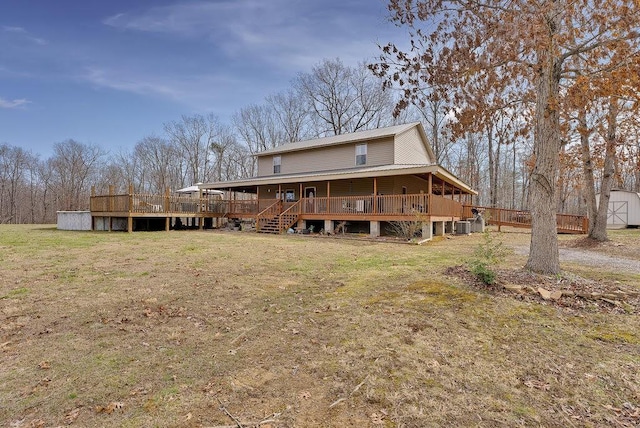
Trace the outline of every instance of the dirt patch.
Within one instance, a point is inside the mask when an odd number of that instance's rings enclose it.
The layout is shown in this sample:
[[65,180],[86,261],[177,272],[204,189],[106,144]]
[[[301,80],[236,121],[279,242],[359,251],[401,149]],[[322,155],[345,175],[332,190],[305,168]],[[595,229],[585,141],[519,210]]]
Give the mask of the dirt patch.
[[494,269],[496,276],[495,283],[490,285],[483,282],[469,270],[467,266],[459,265],[445,269],[445,273],[462,278],[465,282],[478,288],[492,293],[505,295],[520,300],[555,306],[573,313],[587,311],[635,315],[640,313],[640,291],[635,287],[615,282],[594,281],[567,273],[556,277],[551,277],[538,274],[525,270]]

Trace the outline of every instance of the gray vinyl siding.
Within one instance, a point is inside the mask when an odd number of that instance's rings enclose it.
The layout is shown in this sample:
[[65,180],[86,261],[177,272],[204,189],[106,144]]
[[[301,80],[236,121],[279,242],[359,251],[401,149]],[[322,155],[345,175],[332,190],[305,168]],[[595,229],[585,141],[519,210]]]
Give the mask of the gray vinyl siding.
[[[327,171],[339,169],[355,168],[355,150],[356,142],[342,145],[290,152],[281,153],[281,174],[290,174],[310,172]],[[376,166],[393,164],[394,156],[394,148],[393,137],[366,142],[367,146],[367,162],[365,166]],[[258,156],[258,176],[273,176],[273,155]]]
[[262,156],[258,157],[258,176],[262,176],[273,175],[273,155],[268,156]]
[[340,180],[331,183],[331,196],[369,196],[373,194],[373,178],[366,178],[368,179],[350,180]]
[[407,194],[418,194],[422,191],[427,194],[428,188],[428,184],[427,180],[423,179],[413,176],[395,176],[397,177],[392,177],[393,181],[393,194],[402,194],[402,187],[407,187]]
[[431,159],[423,143],[417,127],[413,127],[396,137],[395,153],[394,164],[430,164],[435,161]]
[[[396,177],[391,176],[377,178],[377,191],[379,195],[384,195],[401,194],[403,186],[407,187],[407,193],[412,194],[418,194],[422,191],[427,193],[427,181],[413,176],[406,176]],[[331,181],[329,191],[331,197],[346,196],[369,196],[374,194],[373,178],[364,178],[366,179],[343,180]],[[311,187],[315,187],[315,197],[327,197],[327,181],[321,181],[319,182],[302,182],[303,195],[306,188]],[[261,185],[259,188],[259,199],[274,199],[278,190],[278,185]],[[283,193],[289,189],[294,190],[296,200],[300,198],[300,183],[292,183],[281,185]]]

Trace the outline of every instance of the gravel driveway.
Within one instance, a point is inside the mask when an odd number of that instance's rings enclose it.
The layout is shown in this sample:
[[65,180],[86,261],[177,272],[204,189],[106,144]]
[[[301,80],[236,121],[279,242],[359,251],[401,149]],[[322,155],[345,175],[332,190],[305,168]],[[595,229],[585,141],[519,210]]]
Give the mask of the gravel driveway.
[[[559,252],[561,264],[563,262],[577,263],[590,266],[601,265],[605,271],[617,271],[635,274],[640,274],[640,262],[636,260],[618,257],[612,257],[607,255],[584,250],[560,248]],[[518,254],[529,256],[529,246],[513,246],[514,250]]]

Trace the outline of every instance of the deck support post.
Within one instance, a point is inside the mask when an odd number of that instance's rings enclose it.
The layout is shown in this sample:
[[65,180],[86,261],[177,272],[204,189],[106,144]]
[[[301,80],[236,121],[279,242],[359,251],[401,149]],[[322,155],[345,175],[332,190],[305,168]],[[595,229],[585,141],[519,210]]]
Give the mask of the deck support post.
[[451,221],[447,221],[443,224],[445,224],[445,233],[447,233],[452,234],[454,230],[454,222],[452,219]]
[[333,221],[325,219],[324,222],[324,229],[326,233],[333,233],[334,229]]
[[444,221],[436,221],[435,223],[434,221],[435,227],[435,235],[438,236],[444,236],[445,227],[444,226]]
[[170,230],[171,217],[166,217],[165,222],[165,229],[168,233]]
[[130,214],[127,218],[127,231],[130,233],[134,232],[133,231],[133,218]]
[[426,221],[422,223],[422,225],[421,232],[423,240],[431,240],[433,236],[433,223],[430,221]]
[[373,237],[379,237],[380,235],[380,222],[378,221],[370,221],[370,236]]

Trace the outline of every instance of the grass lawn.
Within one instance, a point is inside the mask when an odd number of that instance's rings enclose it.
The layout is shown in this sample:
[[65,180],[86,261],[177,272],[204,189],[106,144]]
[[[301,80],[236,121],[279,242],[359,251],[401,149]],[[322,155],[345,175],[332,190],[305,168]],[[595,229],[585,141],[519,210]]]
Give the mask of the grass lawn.
[[[57,231],[53,227],[1,225],[0,234],[0,427],[50,427],[66,425],[85,427],[337,427],[522,426],[567,427],[637,426],[640,422],[640,322],[638,314],[569,309],[490,291],[444,271],[469,260],[483,236],[475,235],[438,239],[423,246],[303,236],[266,236],[253,233],[204,231],[118,233]],[[640,232],[612,232],[614,245],[607,246],[609,255],[640,248]],[[640,289],[640,276],[607,271],[606,279]],[[571,266],[575,274],[600,280],[607,266]],[[528,245],[527,233],[496,235],[507,244]],[[526,259],[514,251],[502,264],[503,269],[522,267]]]

